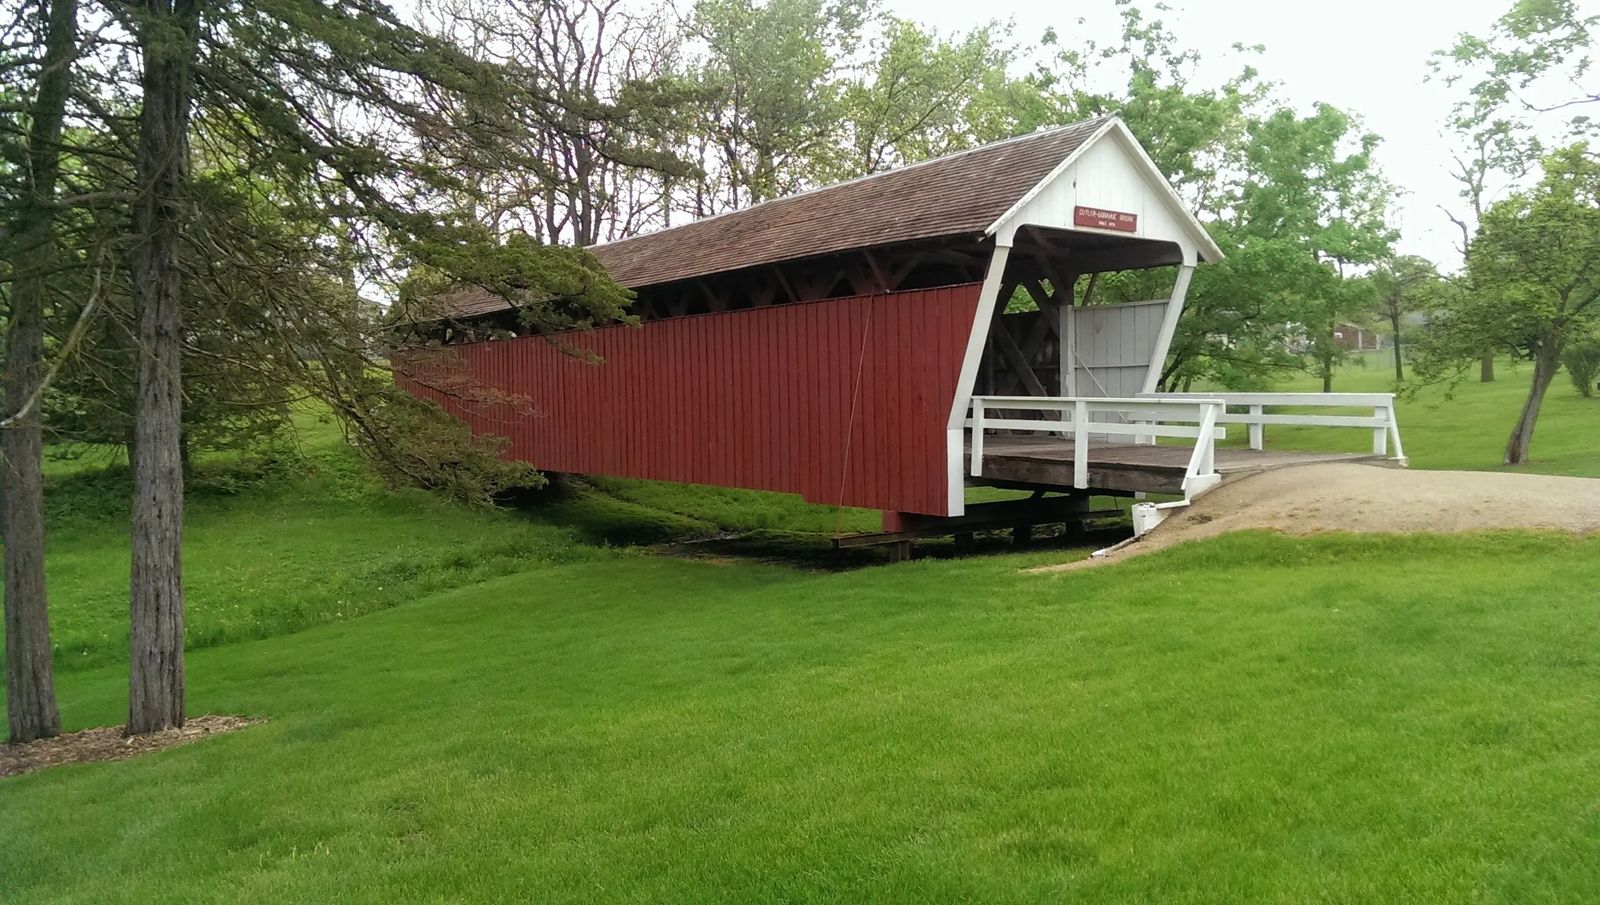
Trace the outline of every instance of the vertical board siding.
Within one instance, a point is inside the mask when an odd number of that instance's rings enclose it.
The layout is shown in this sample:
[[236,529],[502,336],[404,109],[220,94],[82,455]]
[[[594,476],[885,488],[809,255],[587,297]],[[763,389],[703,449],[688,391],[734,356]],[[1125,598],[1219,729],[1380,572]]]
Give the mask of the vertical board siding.
[[[508,455],[546,470],[798,493],[811,502],[940,515],[948,514],[945,426],[981,287],[966,285],[847,298],[651,321],[639,327],[615,326],[561,337],[569,345],[600,357],[602,364],[584,362],[538,336],[449,346],[446,359],[431,355],[398,362],[402,385],[417,396],[433,399],[469,424],[475,434],[507,437]],[[484,392],[509,393],[514,403],[481,401]],[[455,372],[463,388],[450,391],[444,372]]]
[[[1137,395],[1142,390],[1167,304],[1166,300],[1087,307],[1074,309],[1079,360],[1078,390],[1081,394],[1129,397]],[[1104,386],[1105,392],[1101,393],[1095,381]]]

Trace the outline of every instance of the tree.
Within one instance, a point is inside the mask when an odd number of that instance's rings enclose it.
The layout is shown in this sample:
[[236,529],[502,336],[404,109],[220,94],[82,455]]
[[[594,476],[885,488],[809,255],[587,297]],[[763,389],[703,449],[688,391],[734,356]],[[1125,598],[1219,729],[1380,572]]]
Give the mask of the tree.
[[569,241],[582,246],[624,237],[661,220],[671,177],[683,177],[688,171],[667,140],[672,130],[683,126],[680,110],[692,109],[697,95],[678,78],[683,37],[667,7],[628,9],[621,0],[427,0],[431,31],[480,61],[512,65],[559,102],[560,116],[507,135],[538,168],[488,169],[479,174],[478,191],[483,200],[479,220],[497,231],[523,229],[547,242]]
[[[524,168],[546,174],[520,138],[530,129],[567,127],[577,101],[551,96],[533,75],[508,63],[477,60],[449,42],[405,24],[380,0],[199,4],[193,0],[152,0],[135,6],[112,5],[145,59],[140,87],[130,268],[137,293],[139,396],[135,403],[133,627],[129,732],[180,724],[183,711],[181,540],[182,324],[184,294],[212,280],[219,298],[242,293],[259,310],[234,312],[229,356],[273,368],[283,384],[313,386],[370,441],[364,448],[390,454],[418,420],[384,416],[397,389],[377,390],[370,374],[397,350],[379,342],[354,289],[358,279],[396,287],[395,272],[432,273],[454,285],[478,286],[519,307],[527,328],[542,331],[580,327],[621,316],[631,296],[605,276],[588,253],[524,237],[502,242],[476,220],[485,198],[475,181],[480,173]],[[306,280],[285,280],[277,258],[310,262]],[[400,297],[394,312],[397,324],[421,317],[416,298]],[[204,180],[191,177],[196,158],[205,164]],[[585,101],[584,118],[605,114]]]
[[705,175],[694,189],[690,210],[696,216],[704,216],[781,197],[822,180],[837,170],[841,145],[846,60],[855,50],[858,38],[871,13],[869,0],[773,0],[759,5],[751,0],[699,0],[690,19],[691,35],[705,45],[705,57],[690,72],[703,98],[694,132],[701,137],[691,152]]
[[1396,383],[1405,381],[1403,337],[1405,330],[1404,322],[1409,315],[1425,310],[1436,296],[1436,290],[1441,278],[1432,262],[1418,256],[1404,255],[1384,261],[1372,274],[1372,281],[1377,294],[1381,314],[1389,323],[1393,344]]
[[1288,110],[1278,110],[1249,126],[1249,141],[1245,150],[1245,179],[1233,204],[1235,220],[1243,236],[1293,240],[1322,273],[1320,278],[1304,280],[1294,292],[1302,306],[1296,321],[1306,331],[1306,347],[1326,392],[1331,391],[1333,372],[1345,353],[1334,337],[1335,327],[1372,310],[1372,289],[1364,280],[1346,279],[1355,269],[1373,266],[1388,256],[1396,235],[1385,220],[1393,189],[1373,163],[1372,155],[1379,141],[1375,134],[1359,131],[1359,120],[1329,105],[1318,105],[1310,116],[1300,117]]
[[[1592,135],[1600,123],[1590,115],[1590,106],[1600,100],[1600,85],[1594,84],[1590,55],[1600,16],[1581,16],[1574,0],[1516,0],[1485,35],[1460,34],[1452,47],[1435,55],[1433,67],[1450,85],[1467,84],[1467,96],[1455,105],[1448,124],[1463,146],[1453,157],[1452,171],[1466,205],[1466,213],[1443,212],[1461,232],[1460,251],[1464,260],[1469,259],[1472,236],[1499,187],[1516,184],[1536,170],[1545,152],[1547,134]],[[1493,382],[1495,348],[1486,348],[1480,354],[1480,381]]]
[[27,119],[25,147],[17,172],[20,183],[3,236],[13,282],[5,346],[4,419],[0,433],[0,454],[4,460],[3,498],[0,502],[0,528],[4,535],[6,678],[9,737],[15,743],[58,734],[59,716],[55,698],[44,567],[44,548],[41,398],[46,373],[44,327],[50,276],[59,260],[55,205],[61,158],[61,138],[78,39],[76,0],[52,0],[37,7],[44,44]]
[[1005,70],[1010,50],[997,40],[997,26],[987,24],[953,40],[940,37],[907,20],[890,18],[884,22],[884,34],[874,42],[875,57],[864,74],[845,88],[841,99],[847,148],[832,178],[850,178],[940,156],[1033,130],[1041,121],[1043,111],[1031,84],[1010,78]]
[[1485,36],[1461,34],[1452,48],[1436,55],[1435,69],[1445,71],[1448,83],[1470,81],[1469,98],[1457,106],[1454,119],[1458,127],[1482,127],[1499,118],[1510,118],[1516,140],[1535,150],[1537,139],[1525,118],[1554,113],[1565,117],[1565,126],[1584,133],[1597,127],[1588,118],[1588,105],[1600,102],[1600,88],[1591,69],[1596,30],[1600,30],[1600,15],[1582,16],[1575,0],[1515,0],[1509,10],[1497,20]]
[[1504,463],[1519,464],[1527,461],[1543,400],[1559,368],[1566,345],[1592,331],[1600,310],[1595,301],[1600,295],[1600,163],[1585,144],[1569,146],[1544,158],[1542,179],[1534,186],[1493,205],[1486,213],[1474,239],[1468,261],[1470,285],[1462,301],[1442,314],[1429,332],[1418,372],[1437,377],[1475,358],[1482,347],[1510,348],[1534,362],[1530,389],[1505,447]]
[[[1209,380],[1234,390],[1268,389],[1271,378],[1302,369],[1304,364],[1288,335],[1288,326],[1303,318],[1303,289],[1336,278],[1332,272],[1306,254],[1300,242],[1291,238],[1267,238],[1244,235],[1225,225],[1213,226],[1213,236],[1228,253],[1223,261],[1198,269],[1189,290],[1189,298],[1158,384],[1165,391],[1183,390],[1197,380]],[[1142,291],[1129,297],[1150,297],[1150,292]]]
[[135,242],[130,263],[135,289],[138,390],[134,409],[131,610],[128,734],[140,734],[184,725],[184,603],[181,566],[183,517],[182,418],[182,302],[184,281],[178,258],[188,212],[190,181],[189,127],[200,18],[199,0],[147,0],[135,15],[135,33],[142,56],[141,101],[135,165],[140,195],[134,209]]

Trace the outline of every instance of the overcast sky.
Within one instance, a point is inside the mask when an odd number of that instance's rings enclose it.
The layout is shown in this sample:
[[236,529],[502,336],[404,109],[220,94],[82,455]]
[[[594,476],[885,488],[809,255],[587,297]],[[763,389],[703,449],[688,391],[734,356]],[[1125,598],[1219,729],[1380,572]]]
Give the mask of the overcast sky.
[[[1377,154],[1386,175],[1406,192],[1400,203],[1401,251],[1426,256],[1451,269],[1459,265],[1455,230],[1437,208],[1457,201],[1456,190],[1445,169],[1449,145],[1440,132],[1455,94],[1438,82],[1424,83],[1430,53],[1448,46],[1460,31],[1481,33],[1512,4],[1509,0],[1350,0],[1331,5],[1274,0],[1172,0],[1167,22],[1183,46],[1196,48],[1210,65],[1201,75],[1221,79],[1239,67],[1224,65],[1235,43],[1266,45],[1258,64],[1264,78],[1281,83],[1280,96],[1301,109],[1321,100],[1362,116],[1368,128],[1385,139]],[[890,11],[947,32],[965,30],[988,19],[1012,20],[1018,42],[1033,43],[1048,25],[1057,28],[1063,46],[1085,32],[1103,45],[1117,43],[1119,26],[1112,0],[1081,0],[1075,3],[1042,3],[1025,0],[885,0]],[[1589,12],[1600,12],[1600,0],[1581,0]]]

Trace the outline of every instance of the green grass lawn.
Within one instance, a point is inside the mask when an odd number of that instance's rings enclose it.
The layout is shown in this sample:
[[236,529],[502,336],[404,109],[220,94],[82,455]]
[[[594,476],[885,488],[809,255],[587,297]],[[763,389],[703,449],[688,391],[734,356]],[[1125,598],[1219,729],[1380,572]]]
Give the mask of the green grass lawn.
[[[1402,393],[1396,412],[1411,467],[1465,470],[1502,470],[1503,449],[1529,388],[1531,365],[1503,359],[1498,365],[1495,383],[1463,382],[1451,391],[1444,384],[1420,388],[1413,394]],[[1532,445],[1532,461],[1514,470],[1573,476],[1600,476],[1600,397],[1582,398],[1564,374],[1559,374],[1544,403]],[[1370,449],[1370,431],[1353,429],[1269,426],[1266,430],[1267,448],[1362,452]],[[1395,386],[1391,360],[1385,352],[1352,358],[1335,376],[1335,392],[1393,392]],[[1272,389],[1287,392],[1319,392],[1320,378],[1304,376],[1280,381]],[[1245,427],[1230,426],[1229,444],[1240,445],[1245,441]]]
[[[0,898],[7,902],[322,901],[997,901],[1328,902],[1593,901],[1600,883],[1600,600],[1579,590],[1600,586],[1600,541],[1533,537],[1288,539],[1242,534],[1105,569],[1043,577],[1016,571],[1039,556],[937,561],[837,574],[620,555],[489,580],[341,624],[192,654],[191,710],[266,715],[267,725],[127,762],[59,768],[0,782]],[[100,668],[62,678],[68,725],[116,723],[124,711],[122,672]]]
[[[602,557],[604,548],[683,544],[735,536],[716,548],[802,562],[828,565],[832,533],[879,530],[879,512],[809,504],[793,495],[615,479],[591,479],[536,495],[519,508],[488,511],[449,504],[420,491],[390,492],[369,476],[333,433],[310,430],[300,458],[269,466],[228,456],[210,456],[191,477],[186,520],[185,572],[188,645],[193,649],[281,634],[316,624],[353,618],[437,591],[502,575]],[[48,573],[54,647],[60,669],[70,670],[127,661],[128,477],[122,456],[82,449],[72,458],[50,460],[47,479]],[[866,551],[843,563],[873,562],[882,551]],[[974,497],[1005,495],[978,489]]]
[[[749,557],[648,555],[661,543],[754,537],[758,549],[819,548],[826,533],[877,528],[877,514],[809,505],[791,496],[608,480],[575,483],[514,511],[480,511],[378,487],[324,425],[311,424],[304,458],[273,464],[227,456],[203,462],[192,484],[187,529],[190,711],[262,715],[261,726],[125,762],[56,768],[0,782],[0,903],[253,901],[670,901],[1497,902],[1600,901],[1600,540],[1514,534],[1455,537],[1231,536],[1096,570],[1041,577],[1019,569],[1084,553],[1061,549],[836,572],[784,566]],[[65,728],[120,723],[126,708],[126,472],[112,457],[50,464],[50,584]],[[1414,465],[1493,468],[1527,376],[1503,368],[1500,383],[1402,403],[1400,417]],[[1536,470],[1600,476],[1600,409],[1558,384],[1535,442]],[[1274,430],[1268,445],[1365,444],[1365,433]],[[1385,390],[1385,371],[1348,368],[1336,389]]]
[[[594,558],[596,550],[576,542],[568,528],[502,512],[475,511],[436,500],[421,492],[390,493],[364,475],[348,452],[326,446],[306,461],[293,463],[297,475],[272,474],[256,483],[237,484],[237,473],[227,465],[202,469],[187,505],[185,560],[188,643],[195,648],[275,635],[315,624],[354,617],[438,590],[545,565]],[[54,475],[49,482],[48,574],[53,640],[61,669],[73,669],[126,660],[129,555],[126,471],[119,466],[108,472]]]

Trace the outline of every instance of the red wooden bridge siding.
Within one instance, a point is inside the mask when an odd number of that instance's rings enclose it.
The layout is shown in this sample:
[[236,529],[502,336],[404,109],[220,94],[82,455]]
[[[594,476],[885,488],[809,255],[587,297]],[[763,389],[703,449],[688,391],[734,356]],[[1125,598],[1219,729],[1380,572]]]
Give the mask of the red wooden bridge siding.
[[436,399],[470,424],[475,433],[509,437],[510,455],[545,470],[791,492],[814,502],[940,515],[947,514],[946,425],[980,287],[964,285],[658,320],[639,327],[614,326],[568,336],[573,345],[593,351],[604,360],[600,366],[580,361],[535,336],[456,346],[473,381],[530,399],[535,415],[505,406],[470,406],[409,381],[411,392]]

